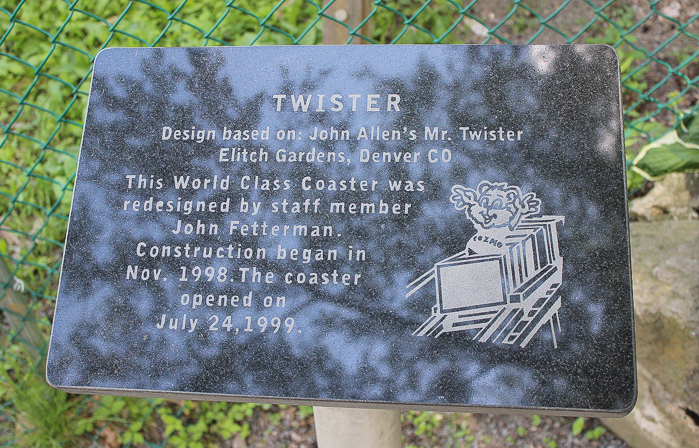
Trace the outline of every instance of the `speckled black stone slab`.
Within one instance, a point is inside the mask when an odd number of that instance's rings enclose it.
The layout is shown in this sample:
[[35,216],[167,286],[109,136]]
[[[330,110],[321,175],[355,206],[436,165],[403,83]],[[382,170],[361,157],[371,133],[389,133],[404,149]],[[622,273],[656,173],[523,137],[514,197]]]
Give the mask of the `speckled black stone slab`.
[[47,368],[48,382],[65,391],[218,400],[500,412],[515,411],[619,416],[630,411],[636,398],[633,322],[618,58],[610,47],[582,46],[393,46],[124,49],[104,49],[96,59],[74,194]]

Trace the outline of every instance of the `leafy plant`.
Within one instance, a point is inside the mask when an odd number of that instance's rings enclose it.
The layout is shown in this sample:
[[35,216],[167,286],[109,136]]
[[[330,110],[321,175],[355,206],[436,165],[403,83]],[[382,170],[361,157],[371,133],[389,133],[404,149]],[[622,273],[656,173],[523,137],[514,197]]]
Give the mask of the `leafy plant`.
[[109,396],[102,396],[84,411],[85,416],[75,424],[75,435],[91,434],[96,430],[104,427],[106,423],[120,424],[125,427],[116,437],[118,442],[125,445],[132,443],[144,443],[143,428],[152,420],[151,415],[155,406],[159,404],[164,400],[149,400],[138,398],[132,398]]
[[626,105],[631,102],[646,90],[647,84],[644,80],[644,76],[649,71],[647,54],[633,46],[637,41],[637,37],[632,35],[622,35],[624,31],[633,27],[635,12],[633,7],[624,5],[614,11],[613,24],[607,24],[604,32],[597,26],[596,33],[605,33],[598,37],[591,37],[586,39],[586,43],[593,44],[605,44],[615,47],[619,58],[622,85],[623,89],[622,97]]
[[14,423],[14,435],[1,437],[0,443],[11,443],[17,446],[33,448],[48,448],[77,445],[73,429],[80,418],[79,412],[81,401],[75,397],[51,387],[37,374],[26,353],[22,352],[17,346],[13,346],[13,353],[6,352],[3,361],[3,368],[0,374],[0,392],[4,405],[3,414]]
[[467,426],[467,422],[463,419],[459,422],[456,421],[456,416],[453,416],[452,421],[453,430],[453,434],[455,438],[465,438],[471,435],[471,430]]
[[572,427],[572,431],[573,435],[579,435],[582,431],[585,425],[585,421],[584,417],[579,417],[573,422]]
[[414,0],[398,0],[393,2],[376,2],[377,7],[371,18],[371,38],[377,43],[425,44],[438,43],[455,44],[464,42],[466,34],[470,31],[470,27],[463,22],[457,5],[453,2],[428,2],[423,4]]
[[532,15],[529,11],[523,10],[518,10],[523,12],[515,16],[514,21],[512,24],[512,30],[514,34],[518,36],[538,27],[540,24],[539,19]]
[[655,181],[670,173],[681,172],[691,172],[699,170],[699,119],[696,119],[696,115],[690,115],[681,120],[679,128],[671,131],[661,138],[644,146],[637,155],[627,162],[628,167],[627,174],[627,189],[631,191],[637,188],[646,181]]
[[598,426],[593,429],[586,432],[584,437],[590,440],[599,440],[599,439],[602,435],[606,433],[606,429],[602,426]]
[[[661,123],[653,120],[645,120],[645,121],[629,123],[627,127],[625,142],[627,157],[632,158],[637,154],[640,149],[649,139],[653,140],[658,138],[667,132],[667,127]],[[627,116],[632,119],[638,116],[637,111],[631,111]]]
[[301,420],[305,419],[309,416],[313,415],[313,407],[311,406],[298,406],[297,409],[296,414],[297,412],[297,418],[301,419]]
[[433,434],[435,429],[440,425],[443,418],[442,413],[410,411],[407,416],[408,420],[416,427],[416,435],[420,435],[425,434],[429,435]]
[[235,435],[239,435],[243,440],[250,435],[250,428],[248,420],[252,417],[254,410],[261,405],[247,403],[239,404],[220,402],[186,402],[180,415],[170,406],[160,406],[157,411],[165,426],[164,434],[169,437],[168,445],[179,448],[201,448],[219,446],[221,439],[226,440]]
[[556,440],[552,439],[548,437],[544,437],[542,440],[543,443],[549,448],[557,448],[558,445]]

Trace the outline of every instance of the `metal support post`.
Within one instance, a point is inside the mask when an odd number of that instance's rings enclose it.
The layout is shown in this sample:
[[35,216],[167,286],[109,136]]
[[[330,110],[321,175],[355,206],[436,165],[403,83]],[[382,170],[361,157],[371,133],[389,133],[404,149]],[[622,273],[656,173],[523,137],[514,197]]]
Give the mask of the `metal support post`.
[[318,448],[400,448],[402,444],[402,437],[400,411],[394,410],[361,409],[353,408],[333,408],[314,406],[314,413]]

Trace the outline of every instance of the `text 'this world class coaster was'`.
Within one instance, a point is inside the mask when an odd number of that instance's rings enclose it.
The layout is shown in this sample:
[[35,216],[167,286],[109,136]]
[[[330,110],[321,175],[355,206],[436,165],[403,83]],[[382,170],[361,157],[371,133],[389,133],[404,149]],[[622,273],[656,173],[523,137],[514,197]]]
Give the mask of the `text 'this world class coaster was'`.
[[49,383],[69,392],[197,399],[456,411],[564,413],[583,415],[624,415],[635,404],[636,384],[628,225],[618,59],[607,46],[444,46],[380,46],[213,48],[117,48],[101,51],[95,62],[47,366]]

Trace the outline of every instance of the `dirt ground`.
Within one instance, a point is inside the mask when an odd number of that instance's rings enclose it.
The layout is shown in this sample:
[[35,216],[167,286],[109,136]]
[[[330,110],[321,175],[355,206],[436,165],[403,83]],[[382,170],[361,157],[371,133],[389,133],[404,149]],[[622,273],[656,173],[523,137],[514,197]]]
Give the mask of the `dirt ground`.
[[[571,426],[575,418],[553,417],[542,416],[539,424],[535,426],[531,416],[487,414],[430,413],[427,419],[427,431],[421,432],[407,417],[409,412],[403,412],[402,419],[403,447],[495,447],[528,448],[532,447],[553,448],[559,447],[588,448],[629,448],[626,444],[609,431],[604,432],[598,440],[584,436],[589,431],[602,426],[599,420],[590,418],[585,420],[585,427],[579,435],[573,435]],[[229,440],[221,447],[236,448],[254,447],[317,448],[313,415],[300,418],[296,407],[290,406],[283,409],[271,409],[282,417],[278,423],[270,421],[267,413],[255,412],[251,426],[252,433],[245,441],[239,438]],[[413,421],[423,420],[413,417]]]

